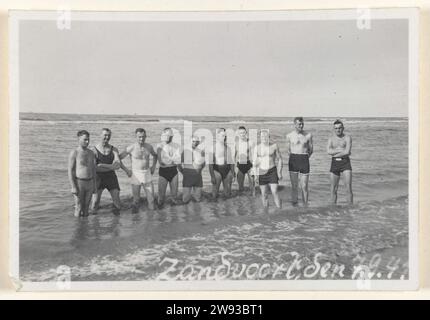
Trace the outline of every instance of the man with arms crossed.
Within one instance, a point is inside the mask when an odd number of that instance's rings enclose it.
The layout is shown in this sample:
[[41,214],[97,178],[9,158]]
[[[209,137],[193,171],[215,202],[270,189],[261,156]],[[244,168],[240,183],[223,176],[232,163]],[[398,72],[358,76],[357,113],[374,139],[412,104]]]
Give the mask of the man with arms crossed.
[[254,147],[253,156],[253,165],[258,173],[259,177],[259,183],[262,195],[263,206],[268,208],[268,194],[267,185],[269,185],[274,199],[275,205],[279,208],[281,208],[281,201],[277,191],[279,179],[282,179],[282,157],[280,153],[278,145],[275,143],[270,143],[270,138],[268,130],[262,130],[260,135],[261,139],[260,144]]
[[191,199],[191,194],[193,188],[194,190],[194,197],[195,201],[200,202],[203,184],[202,171],[205,165],[205,152],[198,147],[200,143],[200,139],[194,135],[192,138],[192,150],[186,149],[182,152],[182,164],[178,165],[178,170],[182,173],[183,177],[183,202],[188,203]]
[[[142,185],[146,194],[149,209],[154,210],[154,193],[152,180],[152,176],[155,170],[157,161],[157,154],[151,145],[145,142],[146,136],[146,131],[142,128],[138,128],[135,130],[137,142],[132,145],[127,147],[125,151],[120,154],[120,159],[122,159],[129,155],[131,160],[131,164],[132,168],[131,171],[127,169],[127,173],[131,178],[133,200],[132,213],[137,213],[139,210],[140,192]],[[150,156],[152,156],[153,162],[152,166],[150,168]]]
[[336,205],[337,199],[337,192],[341,173],[343,172],[347,194],[347,200],[349,204],[353,204],[352,181],[352,169],[349,157],[351,153],[352,144],[352,140],[351,136],[343,134],[344,128],[342,121],[336,120],[334,123],[334,135],[328,138],[327,153],[332,156],[330,172],[331,192],[331,203]]
[[249,184],[252,191],[252,195],[255,196],[255,185],[254,176],[251,175],[252,162],[251,161],[252,152],[254,145],[250,142],[248,137],[246,128],[241,125],[238,129],[238,138],[235,145],[235,158],[238,169],[237,174],[237,180],[239,187],[239,191],[244,191],[244,184],[245,176],[249,176],[248,177]]
[[177,164],[180,163],[181,158],[179,148],[173,141],[173,130],[170,128],[165,128],[162,133],[161,140],[163,141],[157,145],[157,149],[158,161],[160,165],[159,169],[158,192],[158,206],[161,208],[164,204],[167,187],[169,185],[173,203],[176,204],[176,200],[178,189],[178,175]]
[[298,205],[298,195],[299,175],[300,173],[300,182],[302,193],[302,201],[306,207],[308,203],[308,185],[310,168],[309,159],[313,152],[313,143],[311,134],[303,130],[304,122],[302,117],[296,117],[294,120],[295,130],[286,135],[287,151],[289,155],[289,164],[288,162],[291,183],[292,185],[292,201],[293,205]]
[[226,141],[227,139],[226,132],[224,128],[217,128],[216,131],[216,140],[214,150],[213,160],[213,164],[209,164],[209,170],[211,178],[212,188],[212,195],[215,200],[218,196],[219,190],[221,182],[223,183],[224,195],[228,198],[231,194],[231,188],[235,173],[234,170],[234,162],[232,158],[233,154],[230,151]]
[[108,128],[102,128],[101,141],[92,149],[95,154],[96,158],[97,186],[97,193],[93,200],[92,209],[94,214],[99,207],[102,192],[106,189],[110,192],[114,207],[113,212],[117,216],[120,212],[121,205],[120,200],[120,189],[117,177],[115,171],[116,170],[123,166],[119,158],[118,149],[109,144],[111,137],[111,130]]
[[78,141],[78,147],[74,150],[70,152],[68,162],[68,176],[71,186],[71,191],[75,199],[75,210],[74,214],[76,217],[81,216],[89,216],[89,208],[92,196],[96,191],[96,176],[95,155],[88,147],[90,139],[90,135],[87,130],[82,130],[77,133]]

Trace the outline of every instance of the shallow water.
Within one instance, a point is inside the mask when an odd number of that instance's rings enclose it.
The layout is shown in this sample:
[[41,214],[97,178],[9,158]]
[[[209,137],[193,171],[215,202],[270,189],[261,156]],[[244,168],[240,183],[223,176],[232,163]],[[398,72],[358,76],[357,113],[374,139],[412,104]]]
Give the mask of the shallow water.
[[[202,202],[185,205],[167,205],[161,210],[147,211],[144,202],[139,213],[134,215],[124,208],[120,217],[112,216],[109,196],[106,190],[102,198],[102,208],[97,215],[79,219],[73,218],[73,202],[67,177],[67,155],[76,145],[75,133],[79,129],[88,129],[92,134],[92,144],[96,142],[99,129],[108,126],[113,130],[112,143],[120,149],[134,142],[134,127],[141,126],[148,130],[148,143],[157,144],[162,129],[169,124],[181,131],[179,120],[159,122],[140,117],[124,116],[116,120],[106,116],[80,116],[26,115],[20,121],[20,271],[22,280],[43,281],[55,280],[57,266],[64,265],[71,267],[73,280],[200,279],[288,279],[298,277],[302,279],[349,279],[354,276],[354,265],[371,263],[373,269],[380,271],[381,279],[407,277],[408,215],[408,151],[407,120],[401,119],[346,119],[346,130],[353,138],[352,154],[354,205],[349,207],[345,205],[344,187],[340,185],[338,206],[328,207],[329,187],[328,172],[330,161],[325,149],[331,126],[329,120],[314,119],[305,123],[305,128],[314,134],[314,154],[311,159],[310,194],[310,208],[294,208],[289,204],[290,184],[285,164],[280,191],[284,206],[282,210],[275,209],[271,200],[269,210],[262,208],[259,193],[255,199],[247,193],[239,195],[235,184],[232,198],[211,201],[208,195],[210,191],[210,180],[207,167],[204,171],[204,198]],[[268,128],[274,141],[279,143],[281,153],[285,154],[285,135],[291,128],[288,120],[254,119],[246,118],[248,128]],[[236,128],[238,121],[227,123],[222,119],[215,118],[193,123],[194,128],[204,127],[213,130],[217,127]],[[123,172],[119,172],[122,203],[127,209],[131,204],[131,188],[129,180]],[[331,266],[345,266],[342,273],[329,271],[328,276],[309,267],[329,262]],[[224,272],[215,275],[215,269],[224,265]]]

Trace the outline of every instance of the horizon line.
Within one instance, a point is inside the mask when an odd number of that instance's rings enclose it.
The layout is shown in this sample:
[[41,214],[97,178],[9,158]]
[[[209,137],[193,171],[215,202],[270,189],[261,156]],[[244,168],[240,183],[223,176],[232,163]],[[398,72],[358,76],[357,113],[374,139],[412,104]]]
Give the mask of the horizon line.
[[[271,118],[293,118],[297,115],[291,116],[280,116],[270,115],[272,116],[264,115],[265,116],[257,115],[246,115],[248,116],[240,115],[221,116],[213,115],[164,115],[136,114],[138,113],[130,114],[126,114],[116,113],[112,114],[104,113],[103,114],[97,113],[67,113],[45,112],[23,111],[19,111],[19,113],[43,114],[62,115],[90,115],[95,116],[99,115],[106,116],[132,116],[155,117],[213,117],[217,117],[224,118],[233,117],[238,118],[236,117],[244,118],[248,117]],[[408,118],[408,115],[404,116],[380,116],[376,115],[370,116],[313,116],[306,116],[302,115],[302,117],[307,118]]]

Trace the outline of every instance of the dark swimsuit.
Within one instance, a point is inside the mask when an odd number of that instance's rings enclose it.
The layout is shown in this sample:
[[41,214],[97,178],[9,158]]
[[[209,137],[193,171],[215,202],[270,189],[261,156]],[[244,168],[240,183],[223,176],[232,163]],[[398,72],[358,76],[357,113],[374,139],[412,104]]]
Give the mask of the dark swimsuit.
[[214,164],[213,166],[214,170],[218,171],[220,174],[223,180],[227,177],[228,174],[231,170],[231,165],[227,164],[220,165]]
[[[98,181],[98,185],[97,189],[100,190],[108,189],[110,191],[115,189],[120,190],[118,180],[115,171],[111,171],[103,172],[97,172]],[[95,147],[95,149],[97,152],[96,160],[96,164],[112,164],[114,160],[113,147],[112,145],[109,155],[105,155],[102,153]]]
[[343,157],[332,157],[332,159],[330,171],[331,172],[339,177],[341,172],[349,170],[352,171],[351,163],[350,160],[349,156],[345,156]]
[[295,154],[291,153],[289,158],[289,162],[288,164],[290,173],[291,172],[292,172],[304,174],[309,174],[310,171],[309,156],[308,154]]
[[276,184],[278,184],[279,179],[278,178],[277,167],[275,166],[270,169],[264,174],[259,176],[259,185]]
[[159,167],[159,176],[164,178],[169,182],[171,182],[176,175],[177,175],[178,171],[176,166],[173,166],[169,167]]

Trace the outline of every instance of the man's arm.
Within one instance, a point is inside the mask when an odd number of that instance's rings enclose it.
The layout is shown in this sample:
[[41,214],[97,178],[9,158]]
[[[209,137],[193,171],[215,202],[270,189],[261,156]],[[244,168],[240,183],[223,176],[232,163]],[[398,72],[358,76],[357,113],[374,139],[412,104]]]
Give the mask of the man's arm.
[[183,175],[183,165],[182,165],[184,161],[184,150],[181,154],[181,164],[180,162],[177,166],[178,171],[182,173]]
[[277,165],[278,175],[279,179],[282,179],[282,175],[283,161],[282,156],[280,152],[279,147],[276,143],[275,146],[275,156],[277,161]]
[[333,148],[332,145],[332,139],[333,138],[329,137],[327,147],[327,153],[332,156],[334,156],[338,151]]
[[[206,162],[204,161],[201,166],[199,172],[201,173],[206,165]],[[203,149],[201,152],[202,159],[205,159],[205,152]]]
[[68,163],[68,176],[71,187],[71,190],[72,194],[77,194],[78,192],[76,181],[75,168],[76,170],[76,150],[74,150],[69,154]]
[[215,184],[216,180],[215,181],[214,166],[214,159],[215,161],[213,154],[209,154],[212,155],[212,163],[209,163],[209,171],[211,178],[211,183],[214,184]]
[[132,146],[128,146],[130,147],[126,147],[126,149],[120,154],[119,155],[120,164],[120,168],[126,173],[128,177],[131,177],[132,175],[132,171],[130,170],[123,164],[122,159],[131,154],[131,150]]
[[286,139],[286,145],[287,155],[289,156],[291,152],[290,151],[291,144],[290,140],[290,136],[291,135],[287,134]]
[[156,153],[154,149],[151,144],[150,146],[150,150],[149,150],[153,158],[153,163],[151,169],[151,174],[154,174],[156,168],[158,157],[157,151]]
[[309,148],[308,150],[308,154],[310,158],[313,153],[313,137],[311,133],[309,133],[308,148]]
[[351,154],[352,144],[352,140],[350,136],[345,136],[346,145],[343,151],[337,152],[338,153],[334,154],[334,157],[338,157],[349,156]]
[[93,180],[93,184],[94,182],[93,189],[93,193],[96,194],[97,192],[97,173],[96,175],[97,169],[96,157],[93,151],[92,171],[93,175],[92,174]]

